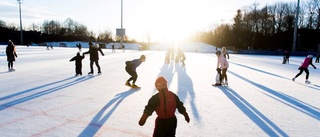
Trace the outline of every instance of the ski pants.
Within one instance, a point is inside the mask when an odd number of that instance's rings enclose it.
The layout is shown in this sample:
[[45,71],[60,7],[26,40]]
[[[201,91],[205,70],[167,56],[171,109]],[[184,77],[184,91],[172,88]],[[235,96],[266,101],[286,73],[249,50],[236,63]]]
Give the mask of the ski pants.
[[76,64],[75,66],[75,70],[76,74],[78,74],[82,75],[82,64]]
[[226,71],[227,73],[227,68],[223,68],[222,70],[222,74],[220,79],[221,83],[223,79],[224,80],[227,81],[227,76]]
[[136,70],[131,69],[131,67],[130,66],[126,66],[125,69],[127,73],[131,76],[127,81],[129,81],[129,82],[133,80],[133,84],[135,84],[136,81],[138,76],[136,72]]
[[11,69],[13,68],[13,61],[8,61],[8,68]]
[[309,77],[309,72],[308,68],[299,68],[300,72],[294,77],[296,78],[302,74],[303,72],[304,70],[306,74],[306,79],[310,78]]
[[99,65],[99,61],[97,60],[90,60],[90,67],[92,74],[94,72],[93,69],[93,63],[95,63],[95,65],[96,65],[98,69],[98,73],[101,72],[101,69]]
[[173,117],[164,119],[158,118],[156,118],[155,122],[155,126],[154,130],[153,137],[175,137],[176,129],[177,125],[177,121],[176,116]]

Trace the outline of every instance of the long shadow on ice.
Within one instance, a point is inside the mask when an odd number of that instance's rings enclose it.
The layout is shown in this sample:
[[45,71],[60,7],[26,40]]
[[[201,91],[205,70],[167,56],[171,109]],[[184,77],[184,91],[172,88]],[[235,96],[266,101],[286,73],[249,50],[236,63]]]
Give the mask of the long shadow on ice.
[[[251,84],[261,89],[267,93],[261,92],[264,94],[274,99],[291,107],[297,110],[314,118],[318,120],[320,120],[320,115],[319,108],[315,107],[300,100],[286,94],[278,92],[260,84],[250,80],[238,74],[231,71],[227,71],[230,73]],[[267,94],[268,92],[270,94]]]
[[[59,90],[69,87],[82,82],[90,79],[94,77],[80,77],[70,82],[64,83],[67,81],[76,77],[70,77],[68,78],[54,82],[40,86],[26,90],[2,97],[1,96],[0,101],[4,102],[4,100],[9,100],[9,101],[6,102],[1,104],[0,107],[0,111],[27,101],[43,96]],[[22,96],[18,99],[11,100],[8,99],[13,98],[17,98],[18,96]],[[40,91],[36,91],[39,90],[42,88],[45,88],[48,87],[48,89],[44,89]],[[53,87],[49,87],[52,86],[55,85],[57,85]],[[59,84],[60,83],[62,84]],[[27,95],[24,95],[25,94]],[[32,95],[29,95],[30,94]]]
[[218,87],[219,89],[223,91],[223,92],[239,109],[245,114],[258,126],[267,134],[270,136],[279,136],[278,134],[280,134],[280,136],[286,137],[288,137],[288,135],[283,131],[275,124],[258,110],[249,103],[232,89],[228,87]]
[[[136,89],[131,89],[127,91],[125,91],[114,96],[114,98],[107,103],[93,118],[91,121],[84,130],[80,133],[79,137],[93,137],[110,117],[112,114],[126,97],[130,96],[131,94],[135,93]],[[107,113],[107,109],[113,105],[113,106]]]
[[182,102],[186,102],[185,101],[188,95],[190,96],[190,103],[192,110],[192,112],[197,121],[198,119],[199,121],[199,113],[197,107],[195,103],[195,94],[193,86],[193,83],[191,79],[186,72],[185,67],[182,67],[178,64],[176,64],[175,67],[178,77],[178,95]]
[[289,80],[292,80],[290,79],[285,77],[275,74],[269,72],[254,68],[249,66],[243,65],[238,63],[230,62],[230,63],[243,67],[251,69],[256,71],[270,75],[281,78]]

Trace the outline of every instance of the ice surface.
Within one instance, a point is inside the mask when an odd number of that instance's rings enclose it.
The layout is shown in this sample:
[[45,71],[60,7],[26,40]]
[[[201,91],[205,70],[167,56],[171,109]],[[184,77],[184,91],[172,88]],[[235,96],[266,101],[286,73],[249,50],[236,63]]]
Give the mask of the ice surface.
[[[69,137],[73,136],[141,137],[148,137],[152,135],[156,114],[151,115],[143,127],[138,125],[138,121],[149,98],[157,92],[154,87],[154,81],[159,76],[165,76],[169,82],[169,88],[178,95],[183,102],[191,119],[190,123],[184,122],[184,117],[177,112],[178,125],[176,133],[176,137],[246,136],[250,137],[277,136],[292,136],[296,137],[307,136],[320,136],[320,71],[309,66],[311,84],[304,84],[305,78],[305,72],[293,82],[291,79],[298,73],[299,64],[303,61],[303,57],[290,57],[290,64],[282,64],[282,56],[243,55],[231,54],[229,62],[231,67],[227,71],[229,87],[212,87],[216,73],[216,56],[212,53],[198,53],[186,52],[186,66],[182,67],[176,63],[164,64],[165,51],[146,51],[126,50],[123,54],[122,49],[113,54],[110,49],[103,49],[105,56],[100,56],[99,62],[102,69],[102,75],[95,74],[91,76],[86,75],[89,70],[89,55],[83,61],[83,76],[74,77],[75,73],[74,62],[68,62],[79,50],[75,48],[64,48],[56,47],[52,50],[45,50],[45,47],[31,47],[17,46],[18,59],[14,64],[15,72],[8,72],[4,46],[0,46],[0,130],[1,136],[11,137],[48,136],[60,136]],[[136,84],[142,87],[140,90],[132,89],[124,85],[129,76],[124,69],[125,61],[139,58],[141,54],[145,54],[147,59],[137,70],[139,76]],[[86,47],[81,51],[88,51]],[[314,64],[319,68],[320,64]]]

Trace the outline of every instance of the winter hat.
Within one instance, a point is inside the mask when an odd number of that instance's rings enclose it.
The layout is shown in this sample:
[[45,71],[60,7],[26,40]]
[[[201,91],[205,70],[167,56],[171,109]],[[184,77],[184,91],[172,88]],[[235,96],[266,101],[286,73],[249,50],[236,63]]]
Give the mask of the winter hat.
[[94,44],[96,45],[92,45],[93,48],[99,48],[99,44]]
[[219,51],[216,51],[215,55],[216,54],[220,55],[221,53],[221,51],[217,50]]
[[145,55],[141,55],[140,59],[146,59]]
[[93,43],[91,42],[89,42],[89,45],[93,45]]
[[161,90],[162,89],[167,88],[167,80],[162,76],[160,76],[160,78],[159,76],[155,82],[155,86],[157,90]]
[[313,58],[313,54],[312,56],[311,54],[306,57],[308,58]]

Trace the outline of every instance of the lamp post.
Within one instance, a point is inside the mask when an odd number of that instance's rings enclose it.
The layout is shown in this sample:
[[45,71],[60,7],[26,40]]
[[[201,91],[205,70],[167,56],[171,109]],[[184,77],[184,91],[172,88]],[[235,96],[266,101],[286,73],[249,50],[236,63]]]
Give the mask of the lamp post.
[[[121,0],[121,30],[123,30],[123,0]],[[121,48],[125,48],[123,46],[123,35],[121,35],[120,44],[121,42]]]
[[19,5],[20,21],[20,43],[22,46],[23,42],[23,33],[22,30],[23,32],[22,28],[22,24],[21,11],[21,2],[22,4],[23,0],[17,0],[17,1]]
[[296,48],[297,41],[297,37],[298,23],[299,18],[297,17],[299,17],[299,13],[300,7],[299,6],[300,4],[300,0],[298,0],[296,12],[295,23],[294,30],[293,39],[293,43],[292,52],[295,52]]

